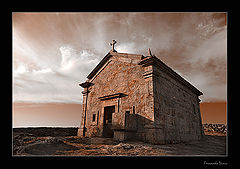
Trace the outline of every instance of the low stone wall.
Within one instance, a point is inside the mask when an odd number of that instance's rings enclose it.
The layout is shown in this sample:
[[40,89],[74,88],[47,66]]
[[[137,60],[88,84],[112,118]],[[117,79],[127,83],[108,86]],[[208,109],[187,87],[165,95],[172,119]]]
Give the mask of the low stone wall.
[[50,136],[54,137],[59,136],[77,136],[77,134],[78,128],[76,127],[63,128],[59,127],[30,127],[28,128],[13,128],[13,132],[14,136],[16,134],[22,133],[23,134],[29,134],[33,136],[40,137]]
[[227,125],[225,124],[203,124],[203,127],[204,131],[211,132],[216,132],[226,134],[227,132]]

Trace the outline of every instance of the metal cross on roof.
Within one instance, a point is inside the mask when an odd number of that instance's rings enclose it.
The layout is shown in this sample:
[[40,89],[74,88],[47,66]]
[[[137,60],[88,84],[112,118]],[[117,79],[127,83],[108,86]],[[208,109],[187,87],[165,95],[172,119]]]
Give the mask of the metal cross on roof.
[[114,49],[114,45],[118,42],[116,40],[112,40],[112,43],[109,44],[112,46],[112,51],[115,52],[117,51]]

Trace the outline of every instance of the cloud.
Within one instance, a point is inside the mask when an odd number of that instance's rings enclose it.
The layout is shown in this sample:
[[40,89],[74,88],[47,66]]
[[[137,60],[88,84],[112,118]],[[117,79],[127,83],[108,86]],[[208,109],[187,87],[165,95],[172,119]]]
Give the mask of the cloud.
[[51,68],[47,68],[45,69],[37,70],[33,70],[33,73],[36,74],[43,74],[50,73],[54,73]]
[[116,48],[117,52],[122,53],[137,53],[137,47],[135,43],[134,42],[130,42],[128,43],[118,43],[120,44],[116,46]]
[[225,18],[225,14],[209,13],[130,13],[125,12],[121,13],[102,13],[60,13],[56,14],[52,13],[31,14],[17,13],[13,15],[13,35],[14,41],[13,46],[14,50],[13,53],[14,101],[53,102],[81,102],[82,96],[80,92],[83,90],[77,85],[86,80],[86,77],[106,54],[110,51],[111,47],[109,44],[113,39],[117,40],[116,51],[124,53],[134,53],[146,55],[148,47],[159,58],[172,68],[177,71],[186,79],[204,93],[201,100],[226,100],[226,38],[226,33],[227,29],[224,23]]
[[203,101],[226,101],[227,95],[227,72],[226,74],[227,66],[227,31],[226,27],[222,27],[222,28],[210,36],[206,39],[202,41],[193,49],[186,52],[188,56],[181,60],[179,64],[181,64],[184,66],[188,66],[188,70],[190,68],[191,72],[187,71],[183,72],[183,77],[184,77],[193,84],[200,90],[204,93],[201,97]]
[[219,81],[212,73],[202,72],[204,71],[201,71],[197,72],[192,72],[192,73],[187,75],[183,75],[183,77],[200,90],[203,94],[204,95],[200,96],[200,99],[205,102],[212,101],[226,101],[227,97],[227,88],[226,83],[219,83]]
[[21,65],[15,70],[14,71],[14,75],[17,76],[17,75],[25,73],[29,71],[27,67],[28,66],[22,65]]
[[19,102],[58,102],[81,103],[82,99],[80,92],[83,90],[77,85],[81,82],[85,81],[87,75],[96,65],[99,61],[93,52],[91,53],[85,50],[78,52],[72,47],[70,45],[59,47],[61,55],[61,64],[58,65],[58,67],[50,68],[45,68],[36,70],[34,69],[30,71],[26,65],[19,65],[14,72],[14,101]]
[[191,56],[192,57],[188,60],[194,63],[198,63],[197,62],[204,66],[205,65],[212,59],[212,60],[216,60],[216,61],[220,59],[222,61],[226,60],[227,50],[227,31],[226,27],[222,27],[224,28],[220,31],[211,36],[211,37],[204,41],[192,51]]

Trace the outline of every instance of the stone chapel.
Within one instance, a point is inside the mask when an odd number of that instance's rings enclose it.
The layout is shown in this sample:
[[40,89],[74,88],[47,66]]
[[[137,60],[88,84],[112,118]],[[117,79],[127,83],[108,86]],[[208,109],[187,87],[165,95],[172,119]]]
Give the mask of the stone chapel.
[[90,73],[87,77],[87,81],[78,85],[84,88],[83,95],[83,107],[81,124],[78,130],[78,136],[85,137],[111,137],[116,140],[122,141],[129,140],[139,140],[155,144],[162,144],[182,142],[193,140],[198,140],[202,138],[203,134],[200,109],[199,105],[200,101],[199,96],[204,94],[192,85],[154,55],[148,50],[147,56],[139,54],[119,53],[113,48],[116,42],[114,39],[112,44],[112,49]]

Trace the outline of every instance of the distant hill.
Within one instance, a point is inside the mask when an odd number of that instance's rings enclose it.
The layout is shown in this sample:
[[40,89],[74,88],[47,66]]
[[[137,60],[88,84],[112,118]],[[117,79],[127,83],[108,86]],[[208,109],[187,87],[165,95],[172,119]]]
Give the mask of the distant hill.
[[38,137],[43,137],[50,136],[54,137],[61,136],[77,136],[77,133],[78,127],[27,127],[25,128],[13,128],[13,135],[17,135],[21,134],[26,135],[30,135]]

